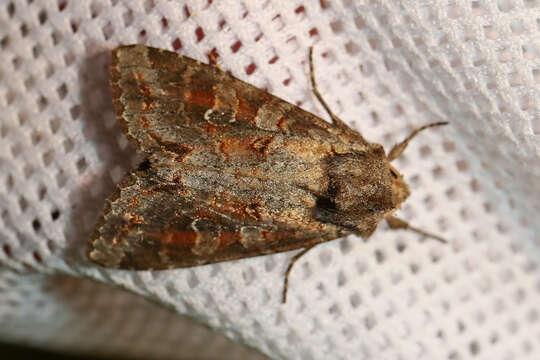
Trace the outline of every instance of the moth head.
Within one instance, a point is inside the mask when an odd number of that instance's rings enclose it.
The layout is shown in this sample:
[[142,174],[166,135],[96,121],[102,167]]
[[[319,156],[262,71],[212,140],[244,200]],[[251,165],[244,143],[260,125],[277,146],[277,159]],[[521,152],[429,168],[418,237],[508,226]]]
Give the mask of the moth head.
[[408,184],[404,180],[403,176],[390,164],[388,162],[388,167],[390,174],[392,178],[392,191],[393,203],[396,208],[399,208],[404,201],[408,198],[410,194],[410,190]]

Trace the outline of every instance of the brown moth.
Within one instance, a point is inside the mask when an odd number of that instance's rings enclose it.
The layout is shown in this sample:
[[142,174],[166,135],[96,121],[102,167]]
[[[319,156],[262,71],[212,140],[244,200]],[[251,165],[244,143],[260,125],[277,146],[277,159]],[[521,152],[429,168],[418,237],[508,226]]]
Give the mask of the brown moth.
[[390,163],[401,154],[411,139],[424,128],[446,123],[435,123],[420,128],[386,154],[381,145],[368,142],[331,112],[316,88],[310,51],[311,76],[315,94],[332,119],[330,123],[266,92],[233,77],[214,66],[207,65],[175,53],[141,45],[119,46],[112,52],[111,83],[117,118],[123,125],[127,136],[147,160],[127,175],[107,202],[90,243],[89,258],[102,266],[122,269],[153,270],[189,267],[297,249],[305,249],[292,259],[286,273],[283,297],[285,302],[288,275],[294,262],[309,249],[317,244],[352,234],[366,238],[372,235],[381,220],[386,219],[392,228],[409,228],[427,236],[437,237],[412,227],[391,215],[411,193],[402,176]]

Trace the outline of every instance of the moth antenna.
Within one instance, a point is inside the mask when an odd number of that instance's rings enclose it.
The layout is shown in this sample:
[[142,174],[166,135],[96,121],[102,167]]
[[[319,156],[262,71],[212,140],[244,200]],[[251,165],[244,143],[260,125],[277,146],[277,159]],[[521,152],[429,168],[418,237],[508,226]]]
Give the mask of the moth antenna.
[[309,58],[310,76],[312,85],[312,89],[314,94],[325,110],[331,118],[334,125],[338,126],[339,128],[344,129],[350,130],[349,126],[335,115],[331,110],[327,104],[318,90],[317,84],[315,78],[313,60],[313,47],[309,47]]
[[438,126],[447,125],[449,122],[437,122],[425,125],[415,130],[405,139],[400,143],[397,144],[392,148],[387,157],[388,161],[392,161],[400,156],[408,145],[411,140],[420,132],[428,128]]
[[405,229],[413,231],[423,236],[427,237],[432,238],[446,244],[447,240],[439,236],[422,230],[418,228],[414,227],[410,225],[405,221],[393,216],[388,216],[385,218],[388,224],[391,229]]
[[283,291],[282,296],[282,303],[286,303],[288,287],[288,284],[289,276],[293,266],[300,257],[316,246],[317,245],[312,246],[304,249],[292,257],[286,270],[285,274]]

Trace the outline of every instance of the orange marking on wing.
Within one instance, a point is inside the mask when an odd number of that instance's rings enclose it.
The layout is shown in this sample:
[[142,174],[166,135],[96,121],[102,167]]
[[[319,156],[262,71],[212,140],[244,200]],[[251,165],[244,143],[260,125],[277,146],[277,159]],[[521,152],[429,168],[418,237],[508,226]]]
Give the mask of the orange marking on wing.
[[258,109],[252,107],[245,101],[240,97],[238,97],[238,106],[235,117],[237,121],[252,122],[250,121],[254,120],[257,114]]
[[140,119],[140,121],[142,128],[146,129],[149,128],[150,124],[150,123],[147,117],[143,116],[141,116]]
[[139,88],[139,92],[144,95],[148,97],[150,97],[152,95],[151,90],[149,86],[145,84],[140,84]]
[[133,213],[128,213],[124,216],[125,220],[132,224],[138,225],[143,224],[144,220],[145,219],[141,216],[137,214],[132,212]]
[[217,194],[210,204],[212,208],[216,209],[219,212],[225,212],[229,214],[234,214],[238,215],[238,214],[242,207],[242,205],[235,201],[229,196],[223,193],[220,196]]
[[225,248],[236,242],[240,240],[240,233],[238,232],[222,231],[219,236],[220,244],[220,248]]
[[264,231],[263,230],[262,235],[266,242],[274,242],[289,238],[290,238],[290,233],[278,232],[273,231],[273,232],[268,231]]
[[288,120],[286,117],[281,117],[278,122],[277,125],[278,128],[282,130],[285,130],[287,128],[287,124]]
[[259,210],[259,208],[262,204],[258,202],[253,202],[249,204],[243,209],[243,210],[245,214],[255,219],[260,221],[263,218]]
[[148,101],[142,101],[141,104],[141,111],[148,111],[153,109],[154,105],[154,101],[146,102]]
[[187,90],[184,94],[184,98],[187,103],[193,103],[198,105],[202,105],[209,108],[213,108],[215,101],[215,97],[214,93],[205,91],[190,89],[192,90]]
[[222,194],[217,195],[210,204],[212,208],[221,213],[226,213],[232,216],[240,218],[250,218],[258,220],[262,220],[262,215],[260,214],[259,209],[263,204],[259,201],[255,201],[248,203],[241,201],[230,196],[224,193],[220,193]]
[[255,152],[251,147],[251,143],[250,139],[244,140],[236,138],[230,138],[224,137],[219,140],[219,148],[220,152],[224,154],[227,158],[234,157],[243,157],[251,155]]
[[261,137],[247,138],[243,140],[241,139],[229,137],[222,137],[219,141],[219,151],[224,154],[227,158],[236,157],[243,157],[255,155],[260,156],[267,156],[268,148],[273,140],[273,137],[269,136],[267,137]]
[[219,128],[219,127],[213,124],[207,122],[201,125],[203,127],[207,134],[212,135],[216,133]]
[[179,174],[174,174],[173,177],[173,182],[177,184],[183,184],[183,179],[181,175]]
[[173,231],[171,232],[167,232],[163,233],[153,234],[155,238],[157,238],[159,242],[167,244],[188,245],[194,245],[196,242],[198,234],[194,231]]
[[138,71],[134,71],[133,74],[133,78],[138,82],[142,80],[144,76],[142,72]]
[[268,149],[274,138],[273,136],[264,136],[262,137],[256,138],[251,142],[250,147],[255,151],[263,155],[267,155],[268,151]]
[[186,156],[192,152],[194,150],[190,147],[188,147],[181,144],[178,144],[175,152],[177,155],[175,159],[175,161],[180,162],[182,162]]
[[215,214],[214,213],[207,210],[202,207],[201,208],[201,204],[197,204],[193,206],[195,210],[193,218],[204,218],[212,220],[214,220],[215,216]]
[[140,204],[138,199],[136,198],[138,197],[132,197],[132,199],[130,201],[128,206],[131,208],[134,208],[139,206]]

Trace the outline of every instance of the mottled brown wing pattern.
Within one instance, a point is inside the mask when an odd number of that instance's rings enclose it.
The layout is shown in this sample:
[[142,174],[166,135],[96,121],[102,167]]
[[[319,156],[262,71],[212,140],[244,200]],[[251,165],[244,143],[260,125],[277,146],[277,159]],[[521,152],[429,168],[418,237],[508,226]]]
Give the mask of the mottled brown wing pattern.
[[113,52],[112,71],[112,86],[118,118],[125,124],[127,134],[141,150],[149,155],[151,161],[196,168],[211,165],[215,168],[252,177],[277,177],[286,182],[296,178],[300,169],[304,175],[299,185],[315,190],[321,190],[319,180],[324,176],[322,167],[327,158],[342,153],[371,151],[370,145],[359,139],[356,132],[343,132],[339,129],[309,113],[263,91],[232,77],[216,68],[171,52],[142,46],[119,47]]
[[172,52],[138,45],[119,47],[113,51],[111,69],[113,97],[118,118],[125,124],[128,136],[137,142],[142,151],[152,152],[160,149],[164,142],[190,144],[213,143],[216,138],[235,132],[239,128],[248,133],[253,129],[265,131],[267,135],[276,134],[285,134],[290,138],[304,138],[330,143],[346,143],[359,151],[366,150],[366,143],[356,131],[348,131],[345,136],[340,129],[301,109],[251,85],[232,77],[215,67],[200,63],[194,60]]
[[359,134],[349,129],[335,126],[282,100],[230,76],[216,68],[168,51],[134,45],[114,49],[111,66],[113,97],[118,119],[123,123],[127,135],[148,158],[148,166],[128,174],[109,201],[91,242],[90,259],[109,267],[144,269],[157,269],[192,266],[306,247],[353,232],[368,237],[383,217],[396,206],[392,196],[392,181],[381,145],[367,143]]
[[[290,185],[258,180],[248,183],[233,175],[221,175],[219,185],[215,179],[219,176],[211,171],[201,170],[185,175],[184,184],[166,180],[169,176],[163,168],[135,171],[124,179],[105,210],[92,246],[91,258],[104,266],[118,268],[145,269],[161,269],[193,266],[289,250],[339,237],[344,233],[336,226],[315,221],[309,212],[314,207],[314,198],[307,190],[293,189]],[[276,190],[275,194],[262,191],[262,186],[273,186]],[[283,212],[273,213],[274,209],[283,207]],[[295,196],[289,197],[291,191],[295,191]],[[301,218],[303,226],[296,224]]]

